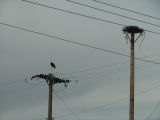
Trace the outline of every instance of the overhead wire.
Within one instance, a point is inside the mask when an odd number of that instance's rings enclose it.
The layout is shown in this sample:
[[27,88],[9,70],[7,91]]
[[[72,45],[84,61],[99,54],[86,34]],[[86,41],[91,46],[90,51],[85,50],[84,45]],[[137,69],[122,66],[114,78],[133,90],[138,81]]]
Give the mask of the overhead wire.
[[155,112],[158,108],[160,104],[160,100],[153,110],[149,116],[146,120],[151,120],[151,118]]
[[5,82],[0,83],[0,86],[4,87],[10,85],[16,84],[22,82],[26,84],[31,86],[35,86],[39,84],[44,83],[44,82],[33,83],[29,83],[26,78],[23,82],[23,80],[16,80]]
[[36,83],[29,83],[27,79],[25,79],[25,83],[30,86],[36,86],[43,83],[45,82],[43,81]]
[[[127,71],[129,70],[129,66],[124,66],[122,67],[121,67],[114,69],[106,71],[105,71],[94,73],[87,74],[82,76],[84,77],[77,78],[75,77],[77,76],[73,77],[77,79],[74,80],[79,81],[83,81],[88,80],[86,79],[93,80],[89,78],[94,78],[101,77],[113,74]],[[145,67],[146,67],[154,65],[155,64],[150,64],[152,65],[145,65],[141,66],[143,65],[139,66],[137,67],[142,67],[140,68]],[[87,76],[89,77],[86,77]]]
[[[102,71],[105,72],[106,72],[105,74],[99,75],[100,74],[102,73],[98,73],[92,74],[95,76],[92,76],[80,78],[73,80],[70,81],[75,81],[75,80],[79,81],[86,81],[88,79],[92,80],[89,78],[101,77],[113,74],[123,72],[128,70],[128,69],[126,65],[126,67],[127,69],[126,69],[121,70],[121,69],[122,68],[117,68],[120,69],[120,71],[115,71],[115,73],[113,69],[112,71],[114,72],[109,72],[108,70],[108,73],[109,74],[106,74],[107,72],[107,71]],[[39,82],[39,83],[35,84],[37,83],[33,84],[26,84],[31,86],[31,87],[17,88],[16,89],[7,91],[8,92],[25,91],[24,90],[35,88],[33,87],[36,86],[41,85],[39,84],[44,85],[40,83],[44,83],[45,82]],[[64,91],[65,87],[64,89],[58,90],[53,89],[55,90],[53,91],[59,92]],[[150,88],[152,89],[149,89],[143,92],[147,92],[152,90],[153,89],[155,88]],[[144,67],[154,65],[152,64],[150,65],[141,66]],[[12,85],[12,82],[8,82],[3,84],[7,84],[11,83]],[[158,84],[157,88],[159,86]],[[125,68],[125,66],[123,67]],[[140,65],[139,67],[141,67]],[[115,70],[117,70],[116,68]]]
[[60,98],[60,94],[59,96],[55,91],[54,95],[55,94],[59,100],[62,100],[61,101],[67,108],[77,120],[81,120],[79,116],[74,112],[73,111],[70,107],[64,100],[64,98],[63,100],[61,96]]
[[[109,74],[113,72],[113,73],[117,73],[122,72],[128,70],[129,66],[129,65],[124,65],[126,66],[122,66],[117,68],[111,69],[104,71],[96,72],[85,74],[80,74],[79,76],[75,76],[74,74],[73,78],[76,78],[78,80],[82,80],[86,78],[86,77],[87,76],[91,76],[89,77],[87,77],[87,78],[88,79],[93,77],[93,76],[92,75],[96,75],[96,76],[94,76],[95,77],[98,75],[100,74],[104,74],[105,77],[105,73],[107,75],[106,73],[110,73]],[[118,65],[122,63],[127,63],[128,64],[128,62],[126,61],[122,61],[124,62],[114,63],[116,64],[111,64],[107,66],[104,66],[96,67],[100,69],[104,68],[108,68],[109,67]],[[75,73],[82,73],[87,71],[91,71],[94,69],[89,68],[91,69],[86,69],[83,71],[84,70],[79,71],[75,71]],[[145,64],[146,63],[141,63],[140,64],[136,64],[139,66],[137,67],[144,67],[153,65],[155,64],[147,65],[142,65]],[[144,58],[149,57],[154,55],[149,55],[151,56],[142,57]],[[159,60],[160,58],[156,59],[154,59],[154,61],[157,60]],[[119,70],[121,71],[116,71]],[[82,78],[80,77],[83,76]],[[141,65],[141,66],[140,66],[138,65]]]
[[[148,31],[148,32],[152,32],[153,31]],[[46,34],[42,34],[45,35],[46,37]],[[2,24],[1,22],[0,24]],[[3,25],[4,25],[4,24],[3,23]],[[12,27],[13,27],[13,26],[12,25]],[[22,30],[22,29],[21,28],[21,30]],[[31,32],[31,31],[30,30],[30,32]],[[32,30],[32,32],[33,32],[33,31]],[[34,33],[35,33],[35,32],[34,31]],[[155,32],[153,32],[153,33],[154,33]],[[158,34],[159,34],[159,33],[158,32]],[[74,42],[73,41],[73,43],[74,43]],[[88,46],[88,45],[87,44],[87,46]],[[158,64],[159,64],[159,63],[158,62]],[[158,105],[159,105],[159,104],[158,103]],[[156,107],[156,109],[157,109],[157,108]]]
[[[127,98],[121,98],[123,99],[119,99],[111,102],[104,105],[99,106],[85,110],[84,110],[80,112],[75,113],[79,115],[82,114],[86,113],[92,111],[93,111],[97,109],[99,109],[110,106],[111,105],[116,104],[126,99]],[[66,115],[57,116],[57,118],[61,118],[72,115],[70,114],[64,114]]]
[[[105,108],[111,106],[109,105],[113,105],[121,102],[129,98],[130,97],[124,97],[120,99],[118,99],[116,100],[106,104],[102,105],[96,107],[81,111],[82,112],[75,113],[78,114],[82,114],[92,111],[99,109],[101,109],[105,107]],[[139,93],[135,94],[135,96],[138,96],[149,92],[154,90],[155,89],[159,88],[160,86],[160,84],[157,85],[151,88],[145,90]],[[70,114],[64,114],[66,115],[57,116],[57,118],[61,118],[72,115]]]
[[[38,33],[39,35],[39,33],[34,31],[22,28],[21,28],[14,26],[9,25],[9,27],[12,27],[17,28],[23,30],[25,30],[26,32],[26,30],[30,32]],[[83,78],[79,79],[79,80],[92,78],[97,76],[90,76],[92,77]],[[8,27],[8,24],[4,24],[2,25],[7,25]],[[44,34],[45,33],[42,34],[43,36]],[[117,71],[120,72],[122,71]],[[94,73],[97,74],[99,73]],[[118,62],[117,64],[119,64]],[[0,22],[0,24],[1,24],[1,23]],[[45,34],[45,35],[46,35],[47,34]],[[50,36],[51,38],[51,35]],[[56,36],[56,38],[57,38],[57,37]],[[153,64],[153,61],[152,62]],[[155,62],[154,61],[154,63],[155,63]],[[112,65],[111,64],[111,66],[112,66]],[[116,71],[116,73],[117,73],[117,72]],[[101,74],[102,74],[102,73],[101,72]]]
[[[26,0],[23,0],[21,1],[29,3],[44,7],[57,10],[59,11],[68,13],[80,16],[85,17],[91,19],[98,20],[98,21],[110,23],[116,25],[123,27],[127,26],[127,25],[116,22],[111,21],[99,18],[87,15],[86,15],[79,13],[71,11],[58,8],[46,5],[35,2],[30,1]],[[160,33],[158,32],[147,30],[143,30],[151,33],[158,34],[159,36]]]
[[102,69],[110,67],[119,65],[127,62],[128,60],[127,61],[123,61],[111,64],[107,65],[99,66],[88,68],[81,70],[76,70],[78,71],[69,72],[62,75],[69,75],[67,74],[71,75],[74,74],[81,73],[89,71],[97,70],[98,69]]
[[[122,61],[122,62],[117,62],[118,63],[110,64],[110,65],[106,65],[106,66],[100,66],[96,68],[103,69],[103,68],[108,68],[109,67],[120,65],[122,64],[125,63],[125,64],[128,63],[129,64],[129,61],[127,60],[126,61]],[[144,58],[149,58],[149,57],[157,56],[157,55],[160,55],[160,53],[152,54],[151,55],[147,55],[147,56],[142,57],[144,59]],[[141,65],[144,64],[145,62],[136,64],[136,66],[138,65],[138,67],[141,67],[139,65]],[[152,59],[152,61],[157,61],[157,60],[160,60],[160,58]],[[128,67],[128,65],[124,66],[118,68],[123,68],[124,67],[125,68],[125,67]],[[90,69],[88,69],[88,71],[93,69],[90,68]],[[79,71],[79,72],[83,72],[83,71]],[[87,70],[84,70],[84,71],[87,71]],[[153,65],[152,63],[151,65]],[[94,67],[93,68],[94,69]],[[75,71],[76,72],[76,71]],[[78,72],[78,71],[77,71]]]
[[[104,65],[92,67],[88,68],[75,71],[65,73],[62,75],[68,75],[69,73],[69,75],[83,73],[84,72],[93,71],[101,69],[105,69],[106,68],[115,66],[120,65],[126,63],[130,62],[128,61],[130,60],[126,60],[124,61],[118,62],[107,65]],[[160,55],[160,53],[157,53],[153,54],[142,57],[143,59],[146,58],[155,56]],[[156,60],[155,58],[154,60]]]
[[19,83],[21,80],[13,80],[15,81],[11,81],[0,83],[0,86],[7,86],[13,84]]
[[[77,79],[75,76],[76,79],[74,81],[78,82],[78,81],[86,81],[86,80],[97,80],[97,79],[91,79],[92,78],[104,77],[105,76],[105,77],[109,75],[109,76],[113,74],[120,73],[121,72],[127,71],[127,69],[116,71],[113,70],[113,71],[106,71],[106,73],[104,73],[105,71],[103,72],[103,74],[102,73],[96,73],[92,75],[91,76],[85,77],[84,76]],[[116,70],[116,69],[115,69]],[[102,79],[103,80],[103,79]]]
[[153,31],[144,29],[146,30],[144,31],[155,34],[160,34],[160,33]]
[[[48,37],[56,39],[67,42],[75,44],[82,46],[83,46],[95,49],[102,51],[108,52],[114,54],[122,56],[129,57],[129,55],[121,54],[123,53],[114,52],[114,51],[101,48],[99,48],[95,46],[84,44],[82,43],[69,40],[59,37],[47,34],[40,32],[39,32],[32,30],[20,27],[12,25],[5,23],[0,22],[1,25],[7,26],[13,28],[14,28],[25,31],[37,34]],[[156,63],[159,64],[160,64],[160,63]]]
[[[108,68],[119,65],[126,63],[128,63],[128,60],[124,61],[120,61],[122,62],[113,63],[108,65],[104,65],[88,68],[75,71],[62,74],[62,72],[60,76],[67,75],[72,75],[86,72],[100,69],[104,69],[110,67]],[[25,81],[19,80],[17,80],[5,82],[0,83],[0,86],[6,86],[14,84],[21,82],[24,82],[28,85],[37,85],[42,83],[44,82],[34,83],[28,83],[27,77],[26,79],[25,77]],[[156,53],[149,55],[143,57],[141,58],[146,58],[155,56],[160,55],[160,53]],[[123,67],[119,67],[115,69],[115,70],[123,68],[124,67],[124,68],[128,68],[128,66],[122,66]],[[77,78],[77,76],[71,76],[69,77],[76,78]],[[114,70],[114,69],[110,70],[107,72],[111,71],[115,71]],[[153,59],[154,61],[159,59]],[[122,71],[118,71],[115,73],[120,72]],[[98,74],[97,72],[94,74]],[[144,64],[143,62],[141,65]],[[106,71],[101,71],[104,72]],[[125,71],[124,69],[123,71]],[[87,78],[88,80],[88,77]]]
[[[7,93],[18,92],[22,92],[28,90],[30,90],[37,87],[33,86],[30,86],[30,87],[17,88],[15,89],[5,91],[7,90],[5,90],[0,92],[5,92],[5,96],[6,94]],[[39,86],[41,84],[36,85]]]
[[[92,80],[89,78],[94,78],[101,77],[117,73],[123,72],[128,70],[129,66],[123,66],[121,67],[120,67],[113,69],[105,71],[97,72],[84,75],[81,75],[84,77],[78,76],[80,77],[76,76],[73,76],[74,79],[70,80],[73,82],[74,81],[78,81],[76,82],[81,81],[86,81],[88,79]],[[30,86],[36,86],[42,83],[45,83],[43,82],[33,83],[29,83],[25,81],[26,84]],[[11,82],[5,82],[2,84],[7,85],[12,85],[14,83],[15,85],[14,81],[9,81]],[[142,67],[140,68],[144,67],[151,66],[155,64],[148,65],[144,65],[140,64],[142,65],[137,67]],[[58,90],[54,89],[54,91],[59,92],[63,91],[67,88],[65,88]],[[27,87],[25,88],[23,89],[25,89],[29,88]],[[88,76],[90,77],[85,77]],[[19,82],[18,80],[17,82]]]
[[78,2],[70,0],[66,0],[66,1],[76,4],[86,7],[97,10],[103,12],[115,15],[120,17],[127,18],[128,19],[137,21],[143,23],[148,24],[153,26],[160,27],[160,25],[159,25],[145,21],[134,18],[130,17],[120,14],[109,11],[95,7],[88,5]]
[[115,22],[110,21],[98,18],[86,15],[74,12],[66,10],[65,10],[58,8],[46,5],[34,2],[25,0],[21,0],[25,2],[26,2],[37,5],[44,7],[50,8],[53,9],[60,11],[69,13],[81,16],[93,19],[98,20],[104,22],[112,23],[113,24],[121,26],[126,26],[126,25]]
[[160,18],[158,17],[157,17],[143,13],[132,10],[125,8],[112,4],[105,2],[104,2],[97,0],[90,0],[92,1],[103,4],[109,6],[123,10],[134,13],[144,16],[152,18],[158,20],[160,20]]
[[125,68],[129,68],[129,65],[124,66],[113,69],[111,69],[104,71],[96,72],[85,74],[78,76],[74,76],[74,77],[82,79],[81,76],[85,77],[88,76],[96,75],[99,74],[97,75],[102,74],[106,73],[105,74],[107,73],[114,72],[116,70],[121,70]]
[[[126,65],[126,66],[119,67],[114,69],[106,70],[107,71],[96,72],[83,75],[85,74],[83,74],[80,76],[70,76],[70,78],[75,78],[70,81],[74,81],[78,81],[76,82],[81,81],[86,81],[87,79],[101,77],[117,73],[123,72],[128,70],[129,68],[130,67]],[[142,63],[137,65],[142,65],[137,67],[135,68],[139,68],[142,67],[140,68],[144,67],[142,68],[146,67],[154,65],[155,64],[143,65],[144,64],[146,63]],[[29,83],[25,81],[26,84],[32,86],[36,86],[42,83],[45,83],[43,82],[33,83]],[[63,91],[65,88],[64,89],[56,90],[54,91],[60,92],[58,91]],[[10,84],[11,83],[12,85],[12,80],[11,82],[3,83],[4,84]],[[79,72],[86,72],[84,71],[76,71]],[[106,66],[105,66],[103,67],[108,67]],[[114,65],[113,63],[112,65]],[[91,68],[90,70],[92,70]],[[109,65],[108,66],[109,68]],[[81,77],[82,76],[84,77]]]
[[[47,34],[40,32],[35,31],[33,30],[20,27],[12,25],[6,23],[0,22],[0,24],[6,26],[17,29],[25,31],[32,33],[38,34],[44,36],[52,38],[63,41],[70,43],[75,44],[86,47],[94,49],[101,51],[107,52],[113,54],[126,57],[130,57],[131,56],[121,53],[106,49],[102,48],[101,48],[87,44],[82,43],[78,42],[77,42],[63,38],[52,35]],[[160,65],[160,63],[159,63],[152,61],[141,58],[136,58],[138,57],[134,58],[141,61],[143,61],[156,64],[159,65]]]
[[[104,105],[98,106],[84,111],[77,113],[73,113],[75,114],[78,115],[76,114],[81,114],[92,111],[98,109],[109,106],[115,104],[116,104],[124,100],[128,99],[128,97],[124,97],[126,98],[119,99],[112,102],[108,103]],[[151,91],[155,89],[160,87],[160,84],[157,85],[153,87],[148,89],[136,94],[135,96],[143,94]],[[31,87],[27,88],[29,87],[19,89],[13,90],[10,92],[20,91],[21,92],[27,89],[30,89],[35,88],[33,86]],[[57,116],[58,118],[61,117],[69,116],[71,114],[66,114],[68,115]]]
[[[33,32],[34,33],[40,34],[45,36],[48,36],[48,37],[55,37],[56,39],[59,39],[58,37],[52,36],[51,35],[48,35],[43,33],[39,33],[40,32],[32,31],[32,30],[24,29],[24,28],[16,27],[16,26],[13,26],[5,23],[0,23],[1,24],[5,25],[5,26],[13,27],[18,29],[24,30],[29,32]],[[85,45],[85,46],[87,46],[87,47],[92,47],[92,48],[95,48],[96,47],[88,46],[88,45]],[[72,41],[68,41],[68,42],[72,42],[75,43],[75,42]],[[102,50],[105,51],[103,49],[100,49],[98,48],[99,50]],[[84,44],[82,44],[80,43],[80,45],[83,45],[84,46]],[[59,38],[62,40],[64,40],[64,39]],[[111,52],[111,51],[107,51],[107,52]],[[130,56],[124,55],[128,57]],[[119,54],[120,56],[121,54]],[[76,42],[77,45],[77,42]],[[79,44],[79,43],[78,43]],[[97,48],[96,48],[97,49]],[[106,51],[106,50],[105,50]],[[123,55],[123,54],[122,55]],[[148,60],[147,60],[148,61]],[[156,64],[157,64],[157,63]],[[159,63],[158,63],[159,64]]]

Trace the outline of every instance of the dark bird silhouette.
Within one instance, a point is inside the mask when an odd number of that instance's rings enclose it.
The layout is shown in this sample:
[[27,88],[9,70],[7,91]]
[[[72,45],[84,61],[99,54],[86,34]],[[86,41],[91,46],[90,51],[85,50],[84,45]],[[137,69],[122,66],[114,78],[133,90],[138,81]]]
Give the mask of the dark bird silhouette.
[[52,66],[55,70],[56,67],[54,63],[52,62],[50,62],[51,68]]

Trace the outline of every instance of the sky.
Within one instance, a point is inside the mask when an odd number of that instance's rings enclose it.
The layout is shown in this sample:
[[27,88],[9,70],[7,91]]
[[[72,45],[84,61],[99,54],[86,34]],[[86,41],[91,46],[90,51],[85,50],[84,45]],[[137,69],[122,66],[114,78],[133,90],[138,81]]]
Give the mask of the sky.
[[[68,42],[58,39],[26,31],[0,24],[0,120],[44,120],[47,118],[48,94],[48,87],[44,80],[30,80],[31,76],[42,73],[45,74],[52,73],[57,77],[71,80],[66,89],[63,84],[58,84],[54,85],[53,96],[53,117],[57,120],[123,120],[129,118],[129,78],[130,74],[129,69],[129,58],[125,56],[119,55],[109,52],[95,49]],[[40,6],[19,0],[0,0],[0,23],[4,23],[10,25],[27,29],[52,36],[76,42],[127,55],[130,53],[130,44],[125,40],[125,35],[122,31],[123,27],[118,25],[77,15]],[[135,79],[135,120],[159,120],[160,118],[160,108],[159,104],[160,100],[160,87],[159,74],[160,66],[157,64],[136,60]],[[125,18],[82,6],[63,0],[29,0],[37,3],[94,17],[105,20],[127,25],[134,25],[149,31],[160,32],[160,21],[156,19],[129,12],[95,2],[91,0],[73,0],[81,3],[130,17],[158,25],[156,26]],[[137,58],[141,58],[159,63],[160,52],[160,35],[145,31],[145,35],[140,37],[135,44],[135,54]],[[160,18],[159,10],[160,0],[99,0],[101,1],[128,9],[146,14]],[[56,69],[52,70],[50,66],[50,60],[56,64]]]

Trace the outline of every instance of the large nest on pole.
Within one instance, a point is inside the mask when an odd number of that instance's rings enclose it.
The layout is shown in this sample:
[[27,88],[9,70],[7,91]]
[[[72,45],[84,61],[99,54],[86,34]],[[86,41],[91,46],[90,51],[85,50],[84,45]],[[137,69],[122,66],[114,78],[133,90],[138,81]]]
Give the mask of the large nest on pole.
[[143,33],[144,31],[144,30],[136,26],[127,26],[125,27],[121,30],[125,33]]

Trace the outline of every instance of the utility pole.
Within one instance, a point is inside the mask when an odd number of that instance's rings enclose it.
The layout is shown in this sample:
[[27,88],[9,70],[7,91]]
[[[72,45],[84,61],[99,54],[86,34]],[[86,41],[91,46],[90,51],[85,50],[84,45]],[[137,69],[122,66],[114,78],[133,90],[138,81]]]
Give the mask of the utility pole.
[[[130,100],[129,115],[129,120],[134,120],[134,84],[135,68],[135,60],[134,45],[135,43],[141,35],[143,35],[144,30],[136,26],[127,26],[123,28],[123,32],[126,34],[126,38],[129,39],[130,43]],[[135,38],[135,34],[139,34],[139,35],[136,40]],[[131,34],[131,36],[130,38],[128,34]]]
[[[35,75],[31,77],[31,80],[37,78],[35,79],[40,79],[38,78],[43,79],[47,82],[49,88],[49,92],[48,95],[49,93],[48,98],[48,120],[54,120],[54,118],[52,118],[52,99],[53,89],[53,85],[58,84],[58,83],[61,84],[63,83],[65,86],[66,88],[67,86],[67,85],[70,81],[71,80],[66,80],[56,77],[51,73],[47,74],[41,74]],[[53,68],[52,64],[51,65]]]

